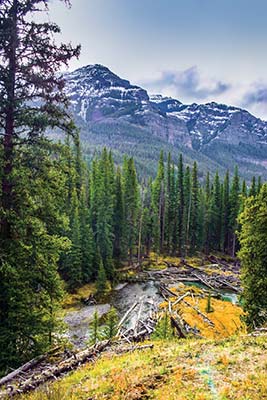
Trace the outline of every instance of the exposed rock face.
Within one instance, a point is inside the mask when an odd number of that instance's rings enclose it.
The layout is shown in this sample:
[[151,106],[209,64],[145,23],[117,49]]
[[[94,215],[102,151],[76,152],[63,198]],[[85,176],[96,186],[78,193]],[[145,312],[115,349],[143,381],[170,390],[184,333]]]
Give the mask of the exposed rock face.
[[[66,90],[70,98],[74,113],[83,128],[83,132],[96,130],[100,132],[102,126],[105,133],[108,128],[120,135],[122,140],[127,140],[129,128],[139,129],[141,136],[144,131],[156,138],[175,147],[181,145],[205,154],[212,158],[213,149],[216,148],[216,157],[221,158],[219,147],[225,152],[228,146],[238,147],[239,157],[243,158],[240,146],[249,146],[250,150],[246,149],[243,159],[250,158],[251,163],[265,165],[264,152],[267,148],[267,123],[253,116],[246,110],[213,102],[205,104],[194,104],[186,105],[177,100],[159,95],[149,96],[147,92],[140,87],[133,85],[127,80],[122,79],[102,65],[88,65],[65,75],[67,83]],[[235,158],[234,162],[240,162]]]

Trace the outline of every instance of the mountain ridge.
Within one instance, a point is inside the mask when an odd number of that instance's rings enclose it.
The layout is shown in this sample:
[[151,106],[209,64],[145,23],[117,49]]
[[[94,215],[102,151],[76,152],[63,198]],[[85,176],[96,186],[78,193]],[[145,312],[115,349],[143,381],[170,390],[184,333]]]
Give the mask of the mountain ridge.
[[[66,89],[76,121],[81,129],[82,142],[86,145],[101,146],[100,135],[104,144],[116,150],[120,150],[125,154],[131,154],[130,146],[142,143],[142,136],[149,136],[152,142],[161,142],[162,148],[166,147],[175,152],[179,150],[185,153],[191,152],[198,153],[198,158],[205,156],[218,165],[218,169],[226,169],[235,164],[239,165],[242,171],[247,170],[243,175],[250,177],[261,172],[263,176],[267,176],[267,122],[255,117],[246,110],[236,107],[214,102],[202,104],[184,104],[178,100],[160,95],[149,95],[147,91],[139,86],[131,84],[129,80],[123,79],[101,64],[92,64],[80,68],[72,72],[65,74],[66,84]],[[112,137],[120,143],[112,143]]]

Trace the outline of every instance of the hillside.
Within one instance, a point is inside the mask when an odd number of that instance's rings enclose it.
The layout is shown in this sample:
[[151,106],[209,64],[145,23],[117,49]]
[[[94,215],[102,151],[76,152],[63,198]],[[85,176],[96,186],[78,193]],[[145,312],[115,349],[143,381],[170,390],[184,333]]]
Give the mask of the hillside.
[[249,178],[257,174],[267,178],[267,161],[266,157],[267,143],[267,123],[255,117],[245,110],[213,102],[205,104],[194,104],[186,105],[175,99],[163,97],[159,95],[149,95],[145,89],[131,84],[128,80],[122,79],[107,68],[101,65],[88,65],[65,75],[66,83],[66,93],[70,99],[75,119],[81,130],[81,136],[85,152],[90,155],[93,151],[106,145],[114,150],[116,160],[120,162],[124,154],[134,155],[139,169],[146,174],[155,172],[156,165],[160,149],[164,149],[166,153],[170,151],[175,159],[180,152],[184,154],[186,161],[191,164],[193,159],[199,162],[201,172],[209,169],[212,173],[217,169],[222,172],[236,164],[238,165],[242,176]]
[[241,336],[215,341],[206,340],[154,341],[154,348],[138,351],[133,351],[120,355],[110,351],[103,355],[93,363],[89,363],[59,381],[31,394],[19,397],[20,400],[90,400],[102,399],[119,400],[155,399],[160,400],[210,400],[214,399],[223,400],[267,400],[266,372],[266,360],[264,352],[266,348],[266,337]]

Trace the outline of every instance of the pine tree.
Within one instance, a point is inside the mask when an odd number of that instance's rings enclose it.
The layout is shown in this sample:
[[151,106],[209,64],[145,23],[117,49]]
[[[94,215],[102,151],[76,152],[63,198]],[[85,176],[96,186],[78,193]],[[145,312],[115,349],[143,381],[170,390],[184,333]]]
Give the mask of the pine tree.
[[90,216],[89,211],[87,194],[84,186],[82,186],[81,191],[80,210],[79,215],[80,213],[80,236],[81,258],[81,264],[82,282],[87,283],[93,278],[94,274],[94,261],[95,245],[92,228],[90,222]]
[[81,240],[80,223],[79,206],[77,193],[75,188],[72,195],[71,207],[70,238],[72,243],[71,248],[66,258],[65,271],[67,275],[68,284],[70,289],[73,290],[79,286],[82,282],[82,255]]
[[257,186],[257,194],[259,194],[262,186],[261,176],[258,177]]
[[171,248],[172,235],[173,231],[173,203],[172,205],[174,186],[173,188],[174,183],[172,173],[172,164],[171,155],[169,152],[168,156],[167,165],[166,180],[166,184],[165,205],[166,203],[165,212],[165,236],[167,251],[170,252]]
[[148,182],[147,187],[145,191],[144,206],[143,214],[142,235],[142,243],[146,250],[146,255],[149,256],[152,244],[153,236],[153,216],[152,195],[152,183],[151,178]]
[[184,203],[183,218],[183,222],[182,243],[182,254],[180,255],[186,255],[188,249],[187,249],[189,241],[190,216],[191,208],[191,174],[189,166],[187,166],[185,171],[184,180]]
[[113,217],[114,237],[113,254],[116,259],[120,259],[125,253],[125,244],[124,240],[125,226],[125,216],[122,185],[121,171],[118,167],[115,182],[115,195],[114,208]]
[[116,310],[113,306],[108,313],[106,317],[105,326],[103,332],[104,334],[104,338],[110,340],[115,337],[118,331],[118,315]]
[[211,193],[210,180],[210,176],[209,172],[207,172],[205,184],[205,192],[203,202],[205,205],[204,217],[203,224],[204,224],[203,229],[203,247],[206,254],[210,253],[209,252],[210,247],[211,229]]
[[230,243],[230,190],[229,175],[229,171],[227,171],[224,179],[223,188],[222,209],[222,234],[221,239],[222,243],[221,247],[224,252],[229,251]]
[[[183,159],[182,154],[180,154],[179,159],[178,167],[177,182],[177,188],[175,193],[177,201],[177,206],[175,210],[175,217],[174,219],[176,228],[174,233],[175,241],[178,241],[178,254],[182,256],[182,251],[184,242],[183,237],[184,212],[185,207],[184,190],[184,172]],[[174,243],[174,252],[176,249],[176,243]]]
[[114,279],[114,267],[112,259],[113,251],[113,212],[114,208],[113,204],[114,200],[114,195],[113,178],[111,172],[110,158],[106,149],[104,149],[102,153],[96,169],[96,175],[93,183],[94,187],[94,200],[95,204],[92,204],[92,209],[95,209],[95,227],[96,245],[98,246],[103,263],[108,279]]
[[222,220],[221,213],[221,189],[219,177],[218,172],[216,172],[214,180],[212,194],[211,193],[210,214],[210,238],[209,240],[211,248],[215,250],[220,250],[221,236],[221,218]]
[[192,173],[192,178],[191,195],[189,199],[188,212],[188,238],[187,247],[190,251],[191,255],[195,253],[199,246],[199,227],[200,229],[199,220],[199,188],[198,177],[197,164],[198,163],[194,162]]
[[93,315],[93,319],[91,323],[89,325],[89,344],[93,345],[97,343],[102,337],[101,338],[100,327],[99,316],[97,311],[96,309]]
[[251,182],[251,184],[249,192],[249,196],[255,196],[257,194],[256,179],[254,175]]
[[174,337],[174,333],[171,324],[169,313],[168,313],[166,309],[161,319],[158,322],[156,326],[155,333],[154,331],[153,336],[154,338],[163,339],[170,339]]
[[7,366],[12,367],[45,350],[52,340],[55,327],[55,315],[54,310],[62,292],[60,281],[57,271],[57,265],[61,252],[66,250],[69,244],[67,240],[61,236],[61,231],[66,228],[66,218],[60,212],[66,194],[63,186],[65,182],[61,162],[61,146],[51,144],[45,137],[45,132],[49,129],[59,128],[68,134],[72,134],[74,126],[66,109],[68,100],[62,89],[64,83],[59,74],[62,64],[67,64],[72,56],[78,56],[80,50],[67,45],[56,45],[53,36],[60,31],[56,24],[31,22],[32,15],[39,10],[47,11],[49,0],[30,0],[26,1],[12,0],[2,0],[0,6],[1,21],[0,32],[0,121],[3,135],[0,141],[1,162],[0,203],[0,247],[1,251],[0,264],[0,350],[1,356],[0,371]]
[[153,228],[154,236],[154,247],[157,252],[162,253],[164,245],[165,217],[165,193],[164,170],[164,160],[163,151],[161,151],[160,156],[158,167],[157,175],[153,184],[152,193],[152,197],[154,217],[154,230]]
[[[101,255],[99,254],[98,258],[99,260],[98,267],[98,271],[96,283],[97,292],[101,295],[104,294],[107,288],[107,278]],[[98,251],[99,253],[99,250]]]
[[138,185],[135,167],[133,158],[125,158],[123,168],[123,193],[125,212],[125,241],[128,253],[131,261],[136,244],[137,236],[137,223],[139,200],[139,194]]
[[238,224],[237,219],[240,208],[240,185],[239,180],[238,169],[236,166],[235,171],[235,172],[232,183],[229,198],[230,205],[229,216],[229,230],[230,246],[229,250],[232,256],[235,256],[237,244],[237,240],[236,232],[237,234]]
[[244,291],[242,295],[244,308],[247,313],[245,317],[248,326],[252,328],[264,324],[267,320],[267,299],[266,295],[267,289],[267,249],[266,245],[267,235],[267,185],[265,183],[257,196],[249,197],[245,204],[244,210],[240,216],[239,221],[241,225],[241,230],[239,237],[241,248],[238,254],[241,261],[241,275]]

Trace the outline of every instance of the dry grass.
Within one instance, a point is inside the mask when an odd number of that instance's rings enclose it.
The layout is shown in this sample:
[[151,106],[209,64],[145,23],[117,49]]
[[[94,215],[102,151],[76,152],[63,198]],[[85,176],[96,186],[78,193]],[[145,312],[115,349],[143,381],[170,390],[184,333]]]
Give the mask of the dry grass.
[[141,352],[130,353],[118,356],[110,354],[103,355],[95,364],[87,364],[64,378],[60,381],[31,394],[19,397],[20,400],[98,400],[102,399],[117,400],[130,400],[147,399],[170,400],[267,400],[266,364],[266,337],[255,338],[243,336],[218,341],[204,340],[186,340],[169,342],[157,341],[153,350],[145,350]]

